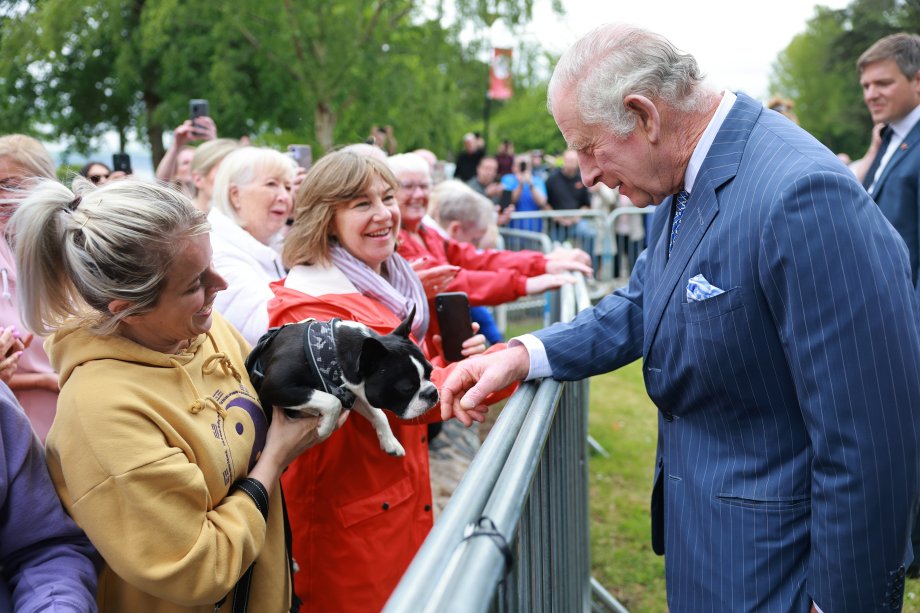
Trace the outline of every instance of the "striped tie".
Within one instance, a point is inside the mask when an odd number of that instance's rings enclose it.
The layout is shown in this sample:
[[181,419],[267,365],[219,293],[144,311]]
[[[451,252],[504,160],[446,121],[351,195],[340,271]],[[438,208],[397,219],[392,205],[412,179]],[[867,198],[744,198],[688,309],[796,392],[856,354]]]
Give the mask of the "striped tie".
[[682,216],[684,212],[690,194],[685,190],[683,190],[676,195],[675,203],[676,201],[673,219],[668,250],[668,256],[670,256],[677,235],[680,228]]

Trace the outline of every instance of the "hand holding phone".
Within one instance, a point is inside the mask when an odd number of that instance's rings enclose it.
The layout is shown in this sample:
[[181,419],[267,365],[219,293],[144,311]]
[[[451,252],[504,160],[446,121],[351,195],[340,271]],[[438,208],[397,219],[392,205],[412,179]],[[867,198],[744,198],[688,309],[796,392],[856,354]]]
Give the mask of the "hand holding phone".
[[435,308],[440,328],[440,332],[445,359],[449,362],[461,361],[465,357],[462,353],[463,342],[473,336],[473,331],[468,298],[465,292],[448,292],[439,294],[435,298]]
[[112,167],[113,172],[121,172],[127,175],[132,174],[131,162],[130,155],[121,151],[120,153],[114,153],[112,157],[113,162]]
[[312,150],[310,145],[294,144],[288,146],[288,150],[298,166],[306,170],[310,169],[312,165]]

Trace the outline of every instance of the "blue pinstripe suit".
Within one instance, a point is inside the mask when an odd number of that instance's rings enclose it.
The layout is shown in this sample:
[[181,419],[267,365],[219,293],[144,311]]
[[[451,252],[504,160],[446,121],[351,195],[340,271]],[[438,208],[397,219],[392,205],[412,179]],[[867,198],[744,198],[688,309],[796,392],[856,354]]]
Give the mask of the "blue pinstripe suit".
[[[629,284],[574,320],[536,333],[545,346],[554,377],[569,380],[606,372],[643,356],[646,388],[659,410],[658,458],[652,504],[652,547],[666,555],[668,602],[672,611],[808,611],[812,598],[826,612],[900,610],[909,548],[909,516],[920,487],[917,448],[920,413],[920,331],[906,248],[863,189],[827,149],[795,125],[742,94],[730,111],[699,171],[670,260],[666,256],[669,201],[655,215],[649,249],[640,256]],[[685,292],[689,278],[699,274],[726,292],[704,301],[687,303]]]

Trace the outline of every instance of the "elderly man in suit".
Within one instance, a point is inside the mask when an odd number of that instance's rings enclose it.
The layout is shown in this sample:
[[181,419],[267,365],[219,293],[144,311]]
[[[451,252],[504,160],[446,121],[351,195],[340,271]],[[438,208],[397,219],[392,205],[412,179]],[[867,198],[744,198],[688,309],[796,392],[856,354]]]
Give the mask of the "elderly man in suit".
[[[857,62],[865,102],[875,125],[883,124],[879,146],[863,179],[863,184],[905,242],[909,253],[913,282],[920,291],[920,264],[920,35],[898,33],[880,39],[862,54]],[[909,576],[920,577],[920,515],[919,513],[913,525],[913,549],[914,561],[907,572]]]
[[652,546],[665,555],[668,602],[671,611],[868,611],[901,609],[906,566],[910,563],[909,523],[918,499],[918,422],[920,418],[920,332],[906,249],[864,189],[827,149],[791,122],[744,95],[704,85],[697,62],[654,33],[613,24],[600,28],[577,42],[558,63],[549,86],[549,107],[566,141],[578,152],[583,181],[617,187],[638,206],[661,202],[655,214],[648,249],[639,257],[628,284],[573,320],[523,337],[503,351],[462,361],[442,387],[442,412],[467,422],[482,419],[484,394],[517,379],[550,376],[568,381],[606,372],[642,357],[646,390],[659,409],[659,438],[652,501]]

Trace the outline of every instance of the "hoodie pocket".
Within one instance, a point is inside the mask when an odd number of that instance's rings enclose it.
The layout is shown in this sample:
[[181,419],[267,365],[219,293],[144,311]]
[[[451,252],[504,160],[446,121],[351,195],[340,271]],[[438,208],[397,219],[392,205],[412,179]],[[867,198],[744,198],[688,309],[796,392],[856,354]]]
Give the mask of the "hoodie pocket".
[[414,493],[411,478],[407,476],[401,480],[381,491],[365,498],[339,506],[337,511],[341,522],[344,527],[348,528],[360,522],[385,513],[399,504],[409,499]]

